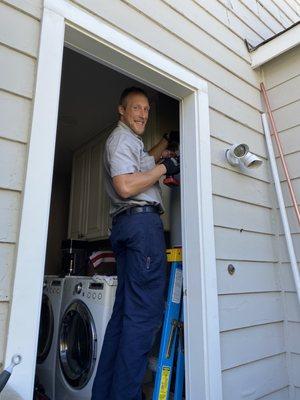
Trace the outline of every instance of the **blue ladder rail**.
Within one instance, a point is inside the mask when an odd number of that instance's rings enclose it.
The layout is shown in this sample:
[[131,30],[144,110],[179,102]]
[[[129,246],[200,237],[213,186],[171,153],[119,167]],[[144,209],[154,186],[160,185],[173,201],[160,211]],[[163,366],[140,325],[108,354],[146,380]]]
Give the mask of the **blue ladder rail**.
[[171,262],[171,267],[170,278],[167,302],[164,319],[160,349],[156,372],[155,383],[152,400],[168,400],[169,398],[171,380],[173,369],[175,349],[177,342],[179,346],[178,351],[176,373],[175,395],[174,400],[182,399],[184,368],[183,337],[182,335],[183,325],[182,296],[182,257],[181,248],[167,249],[167,254],[168,262]]

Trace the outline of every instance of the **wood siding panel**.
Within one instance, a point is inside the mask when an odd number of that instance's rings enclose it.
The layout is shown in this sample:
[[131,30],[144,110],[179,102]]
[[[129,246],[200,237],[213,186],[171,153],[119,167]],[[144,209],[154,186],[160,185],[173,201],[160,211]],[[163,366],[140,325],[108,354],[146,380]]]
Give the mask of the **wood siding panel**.
[[290,26],[293,22],[291,19],[286,16],[279,7],[275,4],[273,0],[258,0],[257,2],[259,15],[260,13],[261,15],[261,9],[265,10],[271,15],[275,18],[286,28]]
[[21,204],[20,193],[18,192],[3,190],[0,189],[0,242],[16,242],[19,222],[19,215]]
[[[299,47],[268,64],[264,69],[264,76],[269,85],[277,85],[268,90],[272,108],[276,110],[274,114],[276,125],[281,132],[280,136],[285,154],[292,153],[285,156],[294,189],[296,193],[296,198],[300,200],[300,173],[299,169],[300,153],[299,127],[300,121],[299,117],[300,105],[300,91],[299,87],[300,83],[299,75],[300,55]],[[280,220],[279,232],[281,233],[280,240],[280,276],[282,288],[285,292],[286,305],[287,313],[286,317],[288,321],[296,321],[294,322],[288,322],[286,334],[287,340],[287,350],[290,354],[291,362],[289,365],[291,378],[291,382],[294,386],[299,384],[299,349],[300,317],[299,304],[296,296],[293,275],[291,269],[282,225]],[[291,206],[291,200],[284,174],[282,168],[281,161],[277,158],[277,163],[280,177],[282,181],[282,187],[289,221],[293,239],[296,256],[300,261],[300,228],[297,222],[294,210]],[[278,154],[277,146],[274,145],[277,156]]]
[[250,231],[273,234],[274,231],[272,211],[267,208],[241,202],[231,199],[218,196],[213,196],[214,223],[216,226],[223,227],[232,228],[244,231]]
[[[270,27],[272,31],[277,32],[282,31],[285,27],[282,23],[278,17],[277,12],[277,10],[273,10],[275,11],[272,15],[267,8],[261,6],[257,0],[241,0],[241,1],[257,18],[261,20],[265,25]],[[289,26],[289,22],[288,25],[286,26]]]
[[255,325],[259,325],[282,321],[284,317],[282,300],[280,292],[271,292],[267,293],[238,294],[226,295],[219,295],[220,328],[221,332],[248,327]]
[[21,10],[26,13],[33,16],[38,19],[41,19],[42,15],[43,0],[1,0],[4,2],[9,5],[11,5],[15,8]]
[[289,394],[289,387],[285,387],[285,388],[273,392],[265,396],[257,398],[257,400],[291,400]]
[[15,95],[0,90],[0,108],[1,112],[0,125],[0,137],[18,141],[26,143],[28,138],[30,126],[31,110],[31,101]]
[[268,91],[268,95],[270,99],[270,103],[272,110],[275,110],[286,105],[296,101],[300,99],[300,61],[299,63],[299,75],[296,76],[269,90]]
[[11,92],[21,95],[28,98],[32,98],[34,86],[35,70],[35,61],[31,58],[8,48],[0,45],[0,62],[1,66],[0,83],[0,89],[4,89]]
[[252,129],[242,123],[230,118],[228,116],[214,110],[210,107],[210,125],[211,135],[220,139],[230,144],[243,142],[248,144],[252,152],[263,158],[267,158],[265,139],[262,133]]
[[165,2],[198,26],[203,30],[208,33],[213,37],[214,37],[226,46],[232,51],[239,55],[246,60],[250,62],[250,56],[244,44],[244,41],[237,35],[233,32],[223,23],[210,14],[203,8],[198,6],[195,1],[191,0],[186,0],[183,2],[180,0],[164,0]]
[[[296,289],[295,288],[294,280],[290,264],[289,262],[287,263],[283,263],[283,262],[279,264],[280,276],[280,281],[282,290],[286,291],[290,291],[295,292]],[[300,267],[300,262],[298,266]]]
[[[281,235],[279,239],[280,250],[281,260],[283,262],[290,262],[290,259],[287,248],[285,236],[283,235]],[[300,261],[300,234],[293,234],[292,237],[293,242],[294,246],[295,255],[298,261],[299,259]]]
[[300,322],[300,309],[299,304],[296,293],[287,292],[286,295],[287,316],[288,321],[295,322]]
[[[287,330],[288,334],[288,342],[289,350],[294,353],[298,353],[300,356],[300,339],[299,341],[300,335],[300,323],[298,322],[288,322]],[[300,371],[300,369],[297,370]]]
[[300,106],[300,100],[296,101],[283,107],[273,112],[274,118],[276,122],[276,127],[279,132],[285,130],[289,129],[293,127],[298,126],[300,125],[300,112],[299,114]]
[[286,0],[273,0],[278,6],[285,14],[291,21],[296,22],[299,20],[299,14],[287,4]]
[[244,364],[285,352],[283,322],[278,323],[274,323],[235,330],[234,331],[222,332],[220,337],[221,343],[221,363],[223,370],[233,368],[238,366]]
[[[11,292],[11,280],[13,275],[12,272],[12,266],[14,262],[14,257],[15,245],[10,243],[0,243],[0,308],[1,306],[1,301],[8,301],[11,295],[10,290]],[[1,351],[1,345],[0,347],[0,353]]]
[[[287,215],[290,227],[291,233],[300,233],[300,226],[298,222],[294,208],[295,207],[290,207],[286,208]],[[284,230],[281,219],[279,219],[280,223],[279,232],[279,234],[284,234]]]
[[[286,181],[285,181],[281,184],[284,201],[286,207],[290,207],[293,206],[289,190]],[[300,178],[297,178],[292,180],[292,183],[296,198],[296,199],[300,199]]]
[[7,302],[0,302],[0,366],[4,365],[3,364],[4,358],[4,353],[6,342],[7,332],[8,318],[9,306]]
[[299,374],[300,368],[300,354],[298,354],[292,353],[292,363],[293,379],[295,386],[300,387],[300,372]]
[[[174,12],[171,8],[165,5],[159,0],[153,0],[150,2],[141,2],[138,0],[122,0],[126,3],[133,6],[139,11],[151,16],[157,23],[163,26],[173,34],[179,37],[193,47],[206,55],[217,63],[238,76],[242,77],[245,81],[250,82],[252,85],[257,86],[257,73],[254,71],[249,72],[249,63],[232,52],[228,53],[228,48],[224,46],[223,42],[218,41],[213,37],[193,24],[190,23],[179,13]],[[158,8],[161,9],[159,13],[155,12]],[[187,7],[185,1],[183,4]],[[164,17],[168,14],[168,18]]]
[[260,115],[255,109],[251,107],[247,104],[241,102],[239,98],[235,97],[221,89],[213,85],[208,85],[209,102],[211,107],[212,108],[245,125],[251,129],[262,132],[262,127]]
[[258,16],[253,13],[246,7],[244,5],[241,1],[237,0],[230,0],[230,3],[226,0],[219,0],[224,6],[228,8],[229,12],[229,18],[234,15],[242,20],[248,27],[252,28],[254,32],[257,32],[264,40],[274,35],[275,31],[265,24]]
[[277,57],[273,60],[263,66],[263,72],[265,84],[268,90],[289,80],[299,75],[300,53],[299,48],[297,47],[282,55],[284,56]]
[[[295,179],[300,177],[300,152],[296,152],[288,155],[285,155],[285,161],[286,161],[291,180],[295,180]],[[286,181],[285,175],[282,166],[281,160],[278,157],[277,161],[279,176],[281,181]],[[300,109],[300,101],[299,103],[299,111]],[[298,199],[299,201],[300,203],[300,199]]]
[[[272,292],[280,290],[280,284],[278,281],[277,273],[279,267],[277,264],[252,261],[248,262],[237,260],[232,260],[228,261],[222,260],[217,260],[217,269],[218,291],[219,294],[233,294],[263,292]],[[235,268],[235,271],[233,275],[229,274],[228,269],[228,264],[232,264]]]
[[27,154],[26,153],[26,145],[16,142],[9,141],[4,139],[0,139],[0,187],[2,188],[16,190],[22,190],[23,186],[24,177],[26,161]]
[[284,354],[264,359],[223,372],[223,400],[239,400],[247,398],[253,400],[261,398],[263,396],[280,389],[285,388],[288,384],[288,378],[286,370],[286,359]]
[[[105,3],[105,6],[101,3],[88,0],[80,0],[79,3],[93,10],[96,14],[101,15],[110,22],[117,25],[122,29],[138,39],[174,60],[190,69],[208,81],[213,83],[218,86],[223,88],[229,93],[260,110],[261,104],[258,90],[248,84],[244,81],[238,78],[226,69],[207,56],[187,44],[159,25],[130,7],[116,0]],[[165,15],[165,21],[169,19],[169,15]],[[122,19],[118,18],[121,12]],[[213,97],[210,103],[213,105]],[[247,80],[247,76],[243,77]],[[243,104],[239,106],[242,108]]]
[[205,0],[196,0],[201,6],[209,11],[213,15],[221,21],[231,29],[238,35],[242,38],[250,41],[251,43],[256,44],[260,43],[264,39],[257,31],[260,29],[257,27],[254,29],[251,28],[243,22],[242,18],[240,18],[235,14],[234,14],[226,7],[219,1],[213,1],[209,2]]
[[[245,175],[222,168],[216,166],[212,166],[212,175],[213,193],[222,196],[249,203],[271,208],[272,204],[270,192],[269,193],[270,188],[268,183],[249,177]],[[226,182],[226,185],[223,183]]]
[[251,261],[249,260],[258,261],[272,262],[276,261],[275,250],[275,237],[270,235],[256,233],[244,231],[234,230],[216,227],[215,229],[216,257],[219,259],[240,260]]
[[19,50],[28,54],[34,57],[37,57],[39,35],[40,25],[38,21],[27,15],[12,8],[7,5],[0,3],[0,21],[1,25],[0,36],[0,41],[4,44]]
[[[300,126],[296,126],[298,127],[291,128],[280,133],[279,134],[284,153],[284,154],[288,154],[292,152],[299,151],[300,151],[300,136],[299,134]],[[274,150],[277,157],[279,155],[278,151],[277,146],[274,145]]]

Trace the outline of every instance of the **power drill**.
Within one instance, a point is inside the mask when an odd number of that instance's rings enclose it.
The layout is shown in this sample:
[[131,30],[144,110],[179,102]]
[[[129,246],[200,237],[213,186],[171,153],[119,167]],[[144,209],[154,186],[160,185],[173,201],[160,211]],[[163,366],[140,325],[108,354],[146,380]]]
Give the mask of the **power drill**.
[[[180,186],[180,182],[175,176],[171,175],[166,175],[166,177],[163,181],[163,184],[170,187],[176,187]],[[169,154],[169,157],[175,157],[173,156],[179,157],[179,151],[177,152],[173,152],[175,153],[170,156]]]
[[[175,187],[180,186],[180,181],[173,175],[166,175],[165,179],[163,180],[163,184],[170,187]],[[166,149],[168,150],[163,151],[162,156],[164,158],[169,158],[174,157],[179,158],[179,150],[172,150]]]
[[[171,157],[178,158],[179,158],[179,131],[172,131],[164,135],[164,137],[168,142],[168,146],[166,150],[163,153],[162,157],[167,158]],[[179,180],[174,177],[176,176],[170,176],[167,175],[165,179],[163,181],[164,184],[170,187],[176,187],[180,186],[180,184]]]

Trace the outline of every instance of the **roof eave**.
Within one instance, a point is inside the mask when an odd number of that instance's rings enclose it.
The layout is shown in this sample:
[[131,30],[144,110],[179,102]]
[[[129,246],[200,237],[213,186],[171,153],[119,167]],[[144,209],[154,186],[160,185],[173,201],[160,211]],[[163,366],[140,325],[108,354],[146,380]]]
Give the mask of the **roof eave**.
[[296,23],[292,28],[287,30],[271,39],[272,40],[267,40],[264,44],[260,45],[255,49],[251,53],[251,68],[255,69],[276,57],[284,53],[300,44],[300,24]]

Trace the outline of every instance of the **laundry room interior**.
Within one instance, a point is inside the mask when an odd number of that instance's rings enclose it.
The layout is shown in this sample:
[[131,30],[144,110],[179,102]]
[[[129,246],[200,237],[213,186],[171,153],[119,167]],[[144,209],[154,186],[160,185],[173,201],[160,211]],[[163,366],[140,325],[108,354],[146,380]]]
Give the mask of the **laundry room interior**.
[[[89,400],[100,354],[105,329],[112,310],[117,283],[115,259],[109,241],[109,232],[111,221],[109,215],[109,200],[105,190],[102,161],[105,141],[118,122],[117,107],[121,93],[126,88],[136,86],[145,90],[150,100],[150,110],[148,122],[143,138],[145,149],[149,150],[162,138],[163,134],[173,131],[179,131],[179,101],[151,87],[105,65],[70,48],[64,47],[60,96],[48,231],[45,264],[45,270],[36,373],[36,391],[43,393],[51,400]],[[167,247],[181,247],[180,185],[172,187],[165,185],[162,177],[161,182],[165,212],[162,216]],[[145,390],[150,400],[153,386],[155,366],[150,365],[145,377]],[[160,337],[158,337],[153,354],[157,355]],[[151,364],[155,364],[154,356]]]

